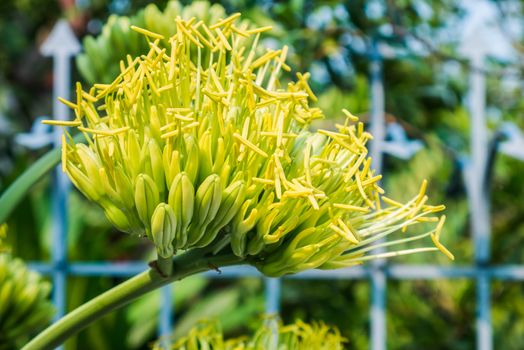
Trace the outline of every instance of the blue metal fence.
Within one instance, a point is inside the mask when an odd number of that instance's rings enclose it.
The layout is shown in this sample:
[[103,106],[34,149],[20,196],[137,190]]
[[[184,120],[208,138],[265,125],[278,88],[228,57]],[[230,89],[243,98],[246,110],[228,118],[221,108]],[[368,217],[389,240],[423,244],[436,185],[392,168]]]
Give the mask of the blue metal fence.
[[[446,266],[389,264],[382,260],[370,265],[330,271],[308,271],[283,278],[290,279],[358,279],[369,280],[371,284],[370,331],[370,348],[374,350],[386,350],[386,286],[389,279],[407,280],[412,279],[423,279],[427,280],[460,278],[475,280],[477,287],[476,301],[478,310],[476,315],[477,349],[488,350],[493,349],[490,313],[490,284],[493,279],[502,280],[524,280],[524,266],[518,265],[493,266],[489,264],[489,242],[490,238],[489,209],[489,202],[484,181],[486,172],[487,146],[487,130],[484,116],[485,94],[485,72],[481,69],[471,70],[469,110],[471,115],[471,156],[465,171],[468,181],[468,196],[470,204],[472,234],[475,250],[475,263],[470,266]],[[69,186],[61,172],[57,170],[53,187],[53,208],[54,216],[52,257],[50,263],[34,262],[30,264],[31,268],[45,274],[51,274],[54,286],[53,300],[61,317],[65,312],[67,276],[101,276],[124,277],[133,275],[148,269],[144,262],[113,263],[109,262],[68,262],[66,254],[67,241],[66,202]],[[382,73],[383,69],[380,50],[374,41],[370,46],[371,130],[375,138],[371,146],[371,154],[374,160],[374,167],[380,172],[382,156],[391,145],[385,142],[386,128],[384,117],[384,93]],[[257,276],[265,280],[266,310],[269,314],[279,312],[280,305],[281,279],[264,278],[253,268],[243,266],[223,268],[221,275],[211,271],[203,274],[211,278],[238,278],[248,276]],[[55,48],[47,53],[55,59],[55,100],[57,95],[67,98],[70,75],[68,61],[76,52]],[[159,335],[166,335],[172,330],[174,322],[174,313],[171,293],[176,292],[176,287],[168,286],[163,288],[160,295],[162,306],[159,316]],[[476,67],[483,67],[484,56],[480,54],[472,57],[472,64]],[[56,107],[53,115],[66,118],[68,113]]]

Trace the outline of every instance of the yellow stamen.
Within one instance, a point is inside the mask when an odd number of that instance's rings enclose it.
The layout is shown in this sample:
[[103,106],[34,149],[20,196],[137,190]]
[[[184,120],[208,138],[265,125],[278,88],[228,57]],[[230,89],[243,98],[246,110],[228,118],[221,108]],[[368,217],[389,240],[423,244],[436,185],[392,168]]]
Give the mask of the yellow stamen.
[[275,183],[275,181],[273,180],[261,178],[253,177],[252,180],[254,182],[263,184],[268,185],[274,185]]
[[65,134],[62,134],[61,139],[62,146],[61,153],[61,158],[62,162],[61,166],[62,172],[66,173],[67,155],[67,146]]
[[209,28],[213,30],[220,27],[230,23],[234,21],[241,16],[241,13],[234,13],[234,14],[230,16],[225,19],[221,20],[213,25],[209,27]]
[[355,116],[350,112],[346,109],[342,109],[342,111],[346,117],[350,120],[355,122],[359,120],[359,118]]
[[82,123],[80,121],[76,120],[72,121],[54,120],[44,120],[43,119],[42,124],[57,126],[71,127],[78,126],[82,125]]
[[173,84],[171,83],[169,84],[168,84],[157,89],[159,90],[156,91],[161,92],[166,91],[173,88]]
[[198,47],[202,48],[204,47],[191,33],[184,25],[181,21],[177,19],[177,28],[183,32],[188,39],[192,42]]
[[250,35],[260,33],[271,30],[272,28],[272,26],[266,26],[264,27],[256,28],[251,30],[245,31]]
[[113,136],[117,134],[122,133],[129,130],[130,129],[129,125],[121,128],[109,130],[103,130],[88,128],[82,127],[78,127],[78,130],[85,132],[91,133],[95,135],[108,136]]
[[59,101],[67,106],[72,109],[76,109],[77,107],[77,105],[71,102],[66,100],[61,97],[58,97],[58,99]]
[[233,136],[235,138],[246,146],[248,147],[258,154],[266,158],[268,157],[268,154],[262,150],[254,144],[237,133],[234,133]]
[[131,25],[130,28],[134,31],[144,35],[150,37],[157,39],[163,40],[164,38],[164,36],[160,34],[152,32],[143,28],[138,27],[134,25]]
[[202,43],[209,48],[213,48],[212,44],[203,36],[197,28],[204,22],[201,21],[196,24],[197,25],[191,26],[189,28],[193,34],[195,34]]
[[355,244],[358,244],[359,242],[356,238],[356,236],[354,232],[353,233],[354,228],[348,223],[347,225],[343,220],[342,221],[339,217],[338,222],[339,226],[344,230],[347,236],[347,239],[351,242]]
[[231,51],[232,49],[226,37],[220,29],[221,28],[215,28],[215,32],[217,33],[220,40],[224,46],[228,51]]
[[253,70],[261,66],[270,60],[281,54],[281,50],[276,50],[278,51],[270,51],[265,54],[252,63],[251,68]]
[[315,210],[319,210],[320,208],[316,199],[314,195],[310,195],[309,194],[308,199],[312,205]]
[[351,211],[362,212],[364,213],[369,212],[369,208],[356,206],[347,204],[336,203],[332,205],[335,207],[335,208],[347,210]]

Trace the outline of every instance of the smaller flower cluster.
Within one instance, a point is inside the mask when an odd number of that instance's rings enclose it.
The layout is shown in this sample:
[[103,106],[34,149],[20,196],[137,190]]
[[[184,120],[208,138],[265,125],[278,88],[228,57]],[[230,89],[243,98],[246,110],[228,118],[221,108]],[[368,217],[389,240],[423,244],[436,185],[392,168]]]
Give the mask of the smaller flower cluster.
[[12,258],[9,254],[0,254],[0,350],[10,350],[19,349],[27,341],[29,336],[49,323],[54,312],[53,306],[48,299],[51,288],[51,284],[42,279],[40,275],[28,269],[21,259]]
[[[331,130],[307,131],[311,121],[323,117],[322,111],[308,105],[316,99],[308,84],[309,74],[297,74],[297,81],[284,85],[279,79],[280,71],[291,69],[286,65],[287,47],[277,50],[261,50],[258,45],[261,33],[271,28],[249,28],[245,22],[237,24],[240,14],[235,14],[209,26],[201,20],[175,18],[176,34],[168,39],[169,47],[158,46],[164,36],[141,28],[131,27],[147,38],[151,50],[144,55],[121,62],[121,72],[111,84],[96,84],[86,93],[78,83],[76,103],[62,100],[76,112],[74,121],[47,123],[75,127],[86,136],[87,144],[77,144],[68,134],[63,137],[62,165],[76,187],[103,208],[108,219],[120,230],[150,239],[156,247],[159,258],[168,259],[179,250],[211,246],[215,252],[227,247],[236,255],[246,259],[266,275],[278,276],[313,268],[335,268],[353,265],[370,259],[438,249],[452,257],[438,240],[445,219],[433,215],[445,207],[428,205],[425,181],[418,195],[404,205],[384,196],[379,184],[381,178],[372,168],[366,145],[372,137],[351,113],[345,110],[346,122]],[[429,223],[434,227],[423,234],[380,243],[382,238],[413,225]],[[425,238],[430,236],[436,247],[425,247],[371,254],[375,247],[389,247]]]
[[[338,329],[327,325],[321,322],[309,324],[299,320],[292,324],[286,325],[282,325],[274,319],[269,319],[264,325],[260,327],[252,337],[243,337],[235,339],[224,339],[220,325],[215,321],[202,321],[190,330],[187,335],[180,338],[172,342],[167,348],[174,350],[191,349],[236,350],[286,349],[287,350],[342,350],[347,340],[341,336]],[[154,350],[164,349],[165,340],[161,339],[153,347]]]
[[225,9],[219,4],[211,4],[207,1],[193,1],[184,7],[179,1],[171,0],[165,6],[164,10],[160,10],[155,3],[148,4],[144,9],[140,10],[133,16],[110,15],[100,34],[96,37],[86,36],[83,42],[84,52],[76,56],[76,63],[80,73],[88,83],[110,83],[119,72],[118,62],[126,57],[126,55],[138,56],[149,49],[148,44],[140,34],[130,29],[131,25],[148,29],[156,33],[163,35],[166,39],[159,41],[159,46],[163,47],[168,44],[168,38],[175,34],[177,28],[173,25],[173,19],[179,16],[184,19],[195,17],[201,19],[207,24],[211,24],[226,16]]

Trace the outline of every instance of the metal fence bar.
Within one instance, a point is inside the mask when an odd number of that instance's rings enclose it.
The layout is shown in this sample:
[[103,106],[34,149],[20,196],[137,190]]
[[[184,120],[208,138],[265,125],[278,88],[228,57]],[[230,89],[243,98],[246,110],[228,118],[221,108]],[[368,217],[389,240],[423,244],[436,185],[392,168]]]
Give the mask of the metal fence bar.
[[264,278],[265,284],[265,310],[266,314],[278,314],[280,310],[281,278]]
[[[508,265],[492,266],[480,268],[476,266],[447,266],[400,264],[389,264],[384,267],[384,272],[389,279],[404,280],[418,279],[422,280],[457,279],[476,279],[478,275],[483,273],[491,279],[506,281],[524,281],[524,265]],[[120,263],[95,262],[91,263],[71,263],[65,272],[69,275],[88,277],[99,276],[122,277],[130,277],[147,270],[147,265],[143,263]],[[310,270],[287,276],[282,277],[283,279],[316,280],[328,279],[339,280],[350,280],[371,278],[372,268],[368,266],[356,266],[335,270]],[[201,274],[207,277],[216,278],[264,277],[255,267],[243,266],[241,267],[223,267],[220,274],[215,271],[208,271]],[[29,262],[27,267],[42,274],[49,275],[53,273],[53,265],[48,263]]]
[[[371,102],[371,115],[370,126],[371,132],[374,138],[370,146],[370,155],[373,163],[373,168],[377,173],[381,173],[382,165],[382,144],[385,137],[386,129],[384,109],[384,91],[382,73],[382,59],[379,50],[377,41],[373,40],[370,46],[370,68]],[[381,259],[373,261],[372,265],[371,282],[371,303],[370,318],[371,316],[370,345],[371,349],[376,350],[386,350],[386,295],[387,281],[383,269],[385,261]]]
[[[485,100],[486,88],[484,72],[480,68],[484,67],[485,55],[483,49],[473,51],[470,60],[473,67],[470,74],[470,98],[469,103],[471,123],[471,163],[467,170],[468,196],[471,214],[470,220],[474,242],[476,265],[480,267],[486,266],[489,262],[490,256],[490,214],[486,182],[488,151],[488,135],[485,117]],[[477,306],[476,324],[477,328],[477,350],[492,350],[492,335],[490,311],[490,285],[489,276],[481,272],[477,276],[477,286],[476,290]]]
[[158,333],[161,338],[161,345],[163,349],[168,349],[169,347],[168,337],[171,333],[173,328],[173,315],[174,309],[172,301],[173,286],[171,284],[161,288],[160,299],[160,307],[159,322]]
[[[67,251],[68,211],[68,197],[70,189],[70,182],[66,175],[62,172],[60,167],[56,167],[54,171],[52,191],[52,241],[51,258],[53,265],[53,284],[52,299],[56,309],[54,319],[58,320],[66,313]],[[58,97],[69,99],[71,83],[71,73],[70,60],[80,51],[80,46],[66,21],[62,20],[57,22],[49,36],[41,47],[42,55],[53,57],[53,117],[58,120],[69,120],[69,112],[67,107],[58,101]],[[56,128],[53,132],[53,146],[57,148],[61,147],[62,130]]]

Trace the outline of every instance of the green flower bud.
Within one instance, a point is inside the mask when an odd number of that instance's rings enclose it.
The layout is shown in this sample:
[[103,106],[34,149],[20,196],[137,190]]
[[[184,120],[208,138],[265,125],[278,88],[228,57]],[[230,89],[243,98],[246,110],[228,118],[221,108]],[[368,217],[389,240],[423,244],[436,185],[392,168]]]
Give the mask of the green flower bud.
[[180,249],[185,248],[188,240],[188,233],[187,231],[193,217],[194,207],[194,187],[189,177],[184,171],[176,175],[171,185],[168,200],[169,206],[174,209],[177,222],[177,230],[175,248]]
[[151,216],[155,208],[160,201],[158,188],[155,183],[151,177],[145,174],[139,174],[136,180],[135,187],[135,194],[134,199],[138,215],[140,219],[144,225],[149,226],[150,224]]
[[105,204],[105,214],[109,221],[118,229],[124,232],[133,233],[133,227],[124,212],[119,209],[115,206],[110,204]]
[[212,174],[205,179],[199,187],[196,193],[194,213],[189,231],[187,244],[190,246],[196,245],[204,235],[207,227],[215,218],[220,207],[222,196],[222,185],[220,181],[220,177],[216,174]]
[[163,197],[166,186],[164,170],[162,156],[162,152],[157,142],[153,139],[151,139],[148,144],[148,148],[150,159],[150,163],[152,171],[152,177],[156,185],[160,195],[160,197]]
[[158,255],[164,258],[168,258],[174,254],[173,242],[176,236],[177,223],[175,214],[172,208],[168,205],[164,203],[160,203],[156,208],[152,216],[151,231],[152,239],[157,249]]

